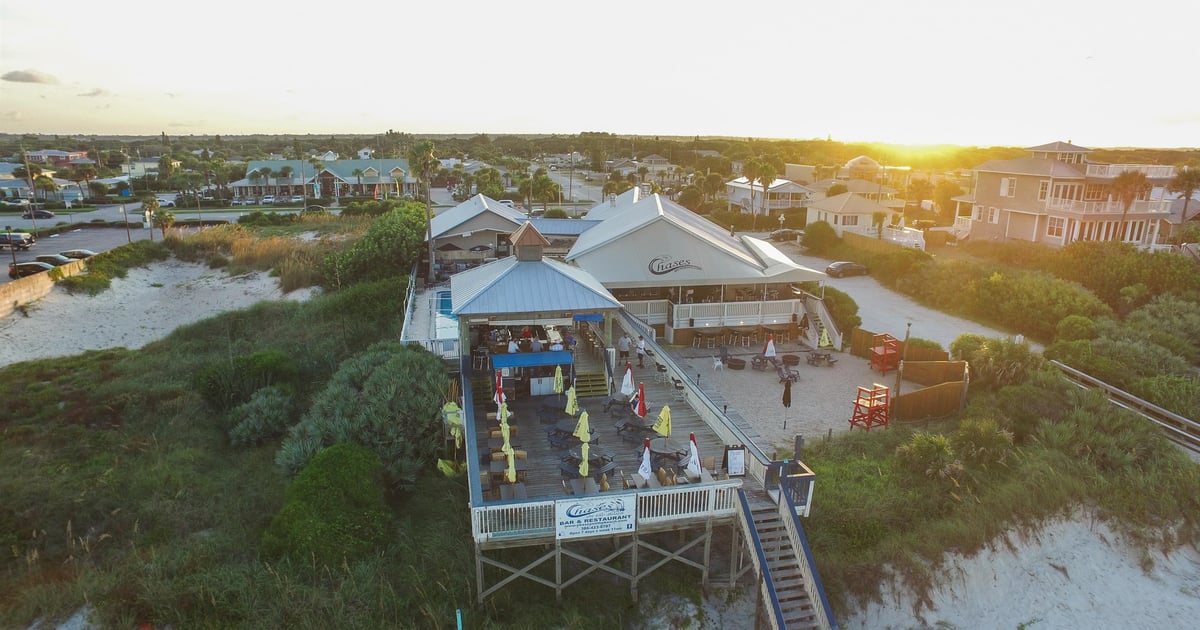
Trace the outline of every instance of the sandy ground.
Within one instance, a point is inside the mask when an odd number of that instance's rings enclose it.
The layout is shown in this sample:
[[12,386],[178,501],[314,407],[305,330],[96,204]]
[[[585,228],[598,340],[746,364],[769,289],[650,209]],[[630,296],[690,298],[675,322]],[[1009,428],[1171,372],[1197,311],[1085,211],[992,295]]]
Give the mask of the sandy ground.
[[111,288],[95,296],[73,295],[57,287],[27,309],[28,317],[16,312],[0,320],[0,366],[32,359],[72,355],[88,350],[118,347],[137,348],[164,337],[178,327],[224,312],[243,308],[263,300],[291,299],[302,300],[311,295],[311,290],[295,291],[284,297],[275,278],[259,272],[233,277],[205,266],[172,260],[146,268],[132,269],[126,278],[114,280]]

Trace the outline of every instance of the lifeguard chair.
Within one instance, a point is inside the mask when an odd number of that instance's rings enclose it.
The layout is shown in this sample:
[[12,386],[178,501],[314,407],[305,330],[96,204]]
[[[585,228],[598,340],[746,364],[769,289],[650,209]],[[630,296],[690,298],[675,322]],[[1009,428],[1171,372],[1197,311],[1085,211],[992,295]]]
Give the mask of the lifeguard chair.
[[870,387],[859,386],[853,414],[850,423],[851,429],[857,426],[869,431],[873,426],[887,426],[889,422],[889,387],[877,383]]
[[870,369],[880,371],[881,375],[886,376],[888,370],[897,369],[899,358],[899,340],[886,333],[874,335],[870,350]]

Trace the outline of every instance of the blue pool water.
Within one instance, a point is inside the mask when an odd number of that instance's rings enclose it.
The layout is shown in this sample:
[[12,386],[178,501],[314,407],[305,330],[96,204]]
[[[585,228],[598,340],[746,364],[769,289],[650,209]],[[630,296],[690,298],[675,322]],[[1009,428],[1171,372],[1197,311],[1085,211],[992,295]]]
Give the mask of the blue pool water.
[[451,314],[452,310],[451,291],[439,291],[436,295],[435,336],[438,339],[453,339],[457,338],[459,333],[457,319]]
[[451,316],[452,309],[451,292],[449,291],[439,291],[437,294],[437,312],[442,315],[447,316]]

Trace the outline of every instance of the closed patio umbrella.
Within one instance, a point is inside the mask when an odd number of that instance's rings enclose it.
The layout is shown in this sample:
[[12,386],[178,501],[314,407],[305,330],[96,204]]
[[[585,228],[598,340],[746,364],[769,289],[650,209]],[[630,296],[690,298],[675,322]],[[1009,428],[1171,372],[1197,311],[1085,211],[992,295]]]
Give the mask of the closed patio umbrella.
[[699,477],[701,473],[702,469],[697,442],[694,433],[689,433],[690,447],[690,451],[688,461],[686,467],[688,474],[693,477]]
[[556,394],[562,394],[564,390],[564,385],[562,369],[561,365],[557,366],[555,371],[553,387]]
[[504,474],[505,480],[509,483],[514,483],[516,480],[516,475],[515,452],[510,446],[505,453],[507,461],[507,467]]
[[579,410],[575,388],[573,386],[567,390],[567,401],[565,411],[567,414],[573,416],[579,412]]
[[786,431],[786,414],[791,405],[791,380],[786,380],[784,383],[784,388],[782,396],[782,404],[785,409],[783,423],[783,427]]
[[639,383],[638,388],[638,394],[630,402],[631,410],[640,418],[644,419],[647,412],[645,398],[644,387],[644,383]]
[[632,396],[634,392],[633,376],[631,363],[627,363],[627,369],[623,378],[620,390],[626,397]]
[[776,356],[776,349],[774,341],[773,335],[769,335],[765,345],[762,353],[763,357],[768,358]]
[[653,430],[664,438],[664,445],[671,432],[672,428],[671,423],[671,415],[669,406],[664,405],[656,421],[652,427]]
[[581,478],[587,478],[589,473],[589,466],[590,446],[588,442],[584,441],[581,447],[581,461],[579,467],[579,474]]
[[592,439],[588,416],[588,412],[584,411],[580,415],[575,429],[572,435],[576,437],[586,444]]
[[651,453],[650,438],[644,438],[644,443],[641,463],[638,470],[638,473],[643,479],[648,480],[652,478],[653,474],[651,463]]
[[506,401],[506,397],[503,391],[501,371],[497,370],[495,376],[495,381],[493,401],[498,405],[501,403]]

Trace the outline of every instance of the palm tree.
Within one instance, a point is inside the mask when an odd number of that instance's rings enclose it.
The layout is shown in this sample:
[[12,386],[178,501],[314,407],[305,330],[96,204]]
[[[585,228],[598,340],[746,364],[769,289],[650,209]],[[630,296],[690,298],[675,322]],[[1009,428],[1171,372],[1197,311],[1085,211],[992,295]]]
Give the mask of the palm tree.
[[263,194],[266,195],[267,188],[270,184],[270,177],[274,174],[272,169],[268,166],[263,166],[258,169],[258,174],[262,177],[264,181],[263,190]]
[[[777,175],[774,165],[768,162],[764,161],[759,164],[758,180],[763,186],[762,205],[764,217],[768,214],[769,210],[769,187],[774,181]],[[757,213],[755,216],[755,224],[756,222]]]
[[155,208],[151,215],[152,224],[159,228],[163,239],[165,240],[165,231],[173,226],[175,219],[174,214],[168,210],[161,208]]
[[[319,189],[319,177],[324,168],[324,166],[322,162],[316,158],[309,158],[308,163],[314,170],[313,181],[316,186],[314,189],[314,196],[317,196],[316,193]],[[307,207],[307,191],[305,194],[305,204]]]
[[36,199],[36,191],[35,180],[41,176],[42,172],[41,166],[33,165],[29,166],[19,166],[13,169],[13,176],[18,179],[24,179],[27,183],[29,187],[29,195]]
[[872,212],[872,221],[877,230],[877,238],[882,240],[882,231],[888,215],[884,212],[880,211]]
[[1121,203],[1123,208],[1118,232],[1120,240],[1127,240],[1126,231],[1126,216],[1134,201],[1149,187],[1145,173],[1140,171],[1124,170],[1115,177],[1110,185],[1112,192]]
[[436,279],[434,271],[434,245],[432,235],[432,215],[430,194],[431,180],[433,175],[441,165],[434,155],[435,147],[433,141],[425,140],[414,145],[409,152],[409,165],[410,169],[424,185],[425,191],[427,242],[429,262],[427,279],[430,284],[434,283]]
[[[1168,190],[1173,193],[1181,194],[1184,199],[1184,203],[1180,219],[1181,227],[1189,220],[1188,209],[1191,198],[1200,187],[1200,169],[1191,165],[1185,165],[1177,170],[1175,177],[1168,184]],[[1182,229],[1177,238],[1182,239]]]
[[292,193],[292,181],[291,176],[294,170],[290,165],[283,165],[278,172],[278,176],[285,178],[287,183],[288,193],[289,197]]
[[56,192],[60,188],[57,183],[53,181],[53,179],[45,175],[39,175],[34,183],[35,189],[42,191],[42,202],[46,201],[48,192]]
[[639,178],[639,183],[644,182],[646,176],[649,172],[649,168],[645,166],[638,166],[637,171]]
[[362,177],[364,172],[361,168],[356,168],[352,171],[351,175],[357,178],[358,194],[362,194]]
[[743,175],[747,180],[749,186],[750,198],[750,208],[752,213],[756,213],[754,201],[754,183],[758,176],[760,169],[760,162],[755,158],[750,158],[744,162],[742,170]]
[[[144,215],[148,218],[155,216],[160,209],[160,205],[157,198],[152,195],[147,195],[141,199],[142,209]],[[153,240],[153,228],[150,233],[151,240]]]

